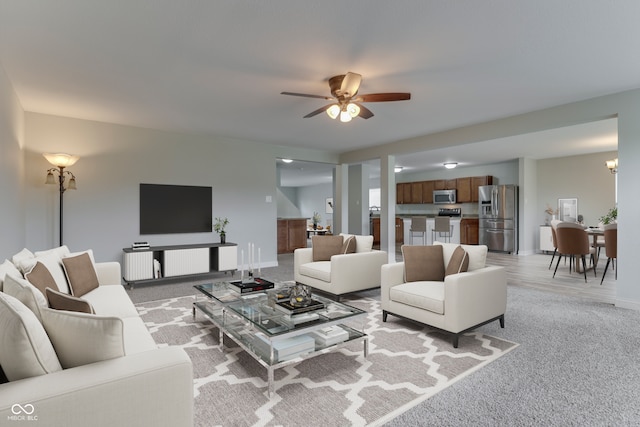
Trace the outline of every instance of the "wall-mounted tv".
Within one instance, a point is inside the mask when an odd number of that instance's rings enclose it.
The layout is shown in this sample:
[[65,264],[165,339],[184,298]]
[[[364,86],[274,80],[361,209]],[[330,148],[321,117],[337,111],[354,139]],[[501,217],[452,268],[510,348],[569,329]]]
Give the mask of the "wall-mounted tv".
[[140,234],[160,234],[212,232],[212,187],[174,185],[140,184]]

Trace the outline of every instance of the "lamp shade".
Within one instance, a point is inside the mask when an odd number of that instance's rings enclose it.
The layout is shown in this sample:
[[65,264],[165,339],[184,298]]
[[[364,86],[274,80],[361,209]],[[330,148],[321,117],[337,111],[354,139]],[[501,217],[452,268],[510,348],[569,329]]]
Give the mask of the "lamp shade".
[[331,106],[326,110],[328,116],[333,119],[336,119],[340,113],[340,109],[339,105],[335,104]]
[[66,167],[71,166],[79,160],[79,156],[62,153],[44,153],[43,156],[53,165],[59,167]]

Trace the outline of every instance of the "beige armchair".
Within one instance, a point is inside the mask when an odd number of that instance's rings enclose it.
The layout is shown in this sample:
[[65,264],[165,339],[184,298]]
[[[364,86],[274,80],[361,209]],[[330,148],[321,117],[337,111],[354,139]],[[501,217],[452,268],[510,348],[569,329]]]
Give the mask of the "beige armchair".
[[507,298],[506,272],[503,267],[485,266],[487,246],[462,245],[434,242],[443,246],[444,269],[448,265],[455,249],[460,246],[467,251],[469,262],[468,271],[447,275],[443,281],[423,281],[405,282],[405,262],[383,265],[381,269],[381,307],[383,311],[383,322],[387,321],[388,313],[417,321],[452,334],[453,347],[456,348],[461,334],[498,319],[503,329]]
[[[351,293],[380,287],[380,270],[382,265],[388,261],[386,251],[372,250],[373,236],[354,236],[356,244],[354,253],[338,254],[330,256],[330,260],[314,261],[313,248],[302,248],[294,250],[294,278],[297,283],[303,284],[330,295],[339,300],[341,296]],[[342,235],[343,238],[351,235]]]

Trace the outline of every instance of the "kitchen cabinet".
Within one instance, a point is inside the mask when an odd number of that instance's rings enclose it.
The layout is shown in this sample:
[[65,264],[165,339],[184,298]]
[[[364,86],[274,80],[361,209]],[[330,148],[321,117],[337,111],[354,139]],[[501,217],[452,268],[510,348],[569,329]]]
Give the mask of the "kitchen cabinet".
[[472,189],[471,198],[471,202],[478,202],[479,192],[478,187],[486,185],[493,185],[493,176],[481,176],[479,177],[471,177],[471,191]]
[[278,254],[285,253],[290,253],[299,248],[303,248],[307,246],[307,237],[306,233],[307,225],[307,218],[294,218],[290,219],[277,219],[277,246]]
[[[404,223],[402,218],[395,218],[395,240],[396,244],[402,244],[404,240]],[[371,219],[372,224],[373,244],[380,244],[380,218],[376,217]]]
[[410,182],[411,190],[411,203],[416,204],[418,204],[423,203],[423,199],[422,182],[412,182],[411,184]]
[[460,222],[460,244],[468,244],[477,245],[479,242],[479,219],[475,218],[462,218]]
[[434,183],[434,190],[455,190],[456,188],[456,179],[449,179],[447,180],[435,180]]
[[396,204],[404,204],[404,199],[403,197],[404,193],[403,189],[404,187],[404,183],[397,183],[396,186]]
[[457,198],[457,203],[468,203],[472,202],[472,177],[467,177],[465,178],[459,178],[456,180]]
[[422,184],[422,203],[426,203],[429,204],[433,203],[433,193],[435,181],[423,181]]
[[412,203],[412,187],[411,183],[404,183],[403,188],[403,199],[405,204],[409,204]]

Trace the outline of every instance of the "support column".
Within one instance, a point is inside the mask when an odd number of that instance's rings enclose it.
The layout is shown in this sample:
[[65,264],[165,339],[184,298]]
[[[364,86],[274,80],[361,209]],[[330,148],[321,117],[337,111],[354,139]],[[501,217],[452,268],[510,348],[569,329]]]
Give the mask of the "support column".
[[380,182],[381,188],[380,192],[381,202],[380,225],[380,235],[381,241],[380,248],[387,252],[389,263],[395,263],[396,259],[395,228],[396,188],[394,168],[395,166],[395,156],[389,155],[381,157],[380,164]]
[[348,224],[348,165],[346,164],[335,165],[334,172],[334,198],[333,221],[333,234],[345,233],[349,233]]

